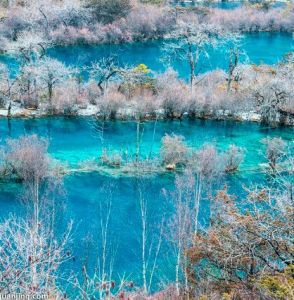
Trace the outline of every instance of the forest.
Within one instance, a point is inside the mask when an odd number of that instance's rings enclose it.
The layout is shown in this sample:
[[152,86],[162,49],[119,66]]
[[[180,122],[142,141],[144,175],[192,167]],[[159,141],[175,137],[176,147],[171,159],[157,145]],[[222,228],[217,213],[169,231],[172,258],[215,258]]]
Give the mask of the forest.
[[294,1],[256,0],[232,1],[201,0],[195,1],[135,0],[0,0],[0,299],[18,299],[225,300],[294,300],[294,16]]

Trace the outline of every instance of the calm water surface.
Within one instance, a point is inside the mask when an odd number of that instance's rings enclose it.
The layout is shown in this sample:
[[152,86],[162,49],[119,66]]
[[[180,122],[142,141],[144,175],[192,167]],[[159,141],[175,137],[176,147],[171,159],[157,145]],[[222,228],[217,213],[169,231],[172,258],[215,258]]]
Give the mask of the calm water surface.
[[[135,65],[143,63],[147,65],[151,70],[159,72],[165,71],[167,67],[172,66],[178,72],[181,77],[187,77],[189,73],[189,69],[187,64],[176,57],[170,57],[170,61],[166,61],[167,55],[162,51],[163,41],[151,41],[143,43],[137,43],[118,45],[79,46],[69,47],[59,47],[48,50],[49,55],[64,62],[65,64],[76,67],[91,65],[92,62],[103,58],[112,56],[116,57],[120,65]],[[292,50],[294,45],[292,35],[284,33],[273,34],[268,33],[249,34],[243,39],[241,47],[244,53],[241,61],[246,61],[258,64],[262,63],[273,64],[278,62],[287,53]],[[198,70],[200,73],[219,68],[223,69],[227,69],[229,63],[228,56],[224,50],[211,50],[209,60],[202,58]]]
[[[176,57],[170,57],[170,61],[162,49],[163,41],[150,41],[137,43],[114,45],[82,45],[63,47],[48,48],[47,55],[57,59],[72,67],[81,67],[89,66],[94,62],[100,59],[110,57],[115,57],[119,65],[135,65],[143,63],[147,65],[151,70],[158,72],[163,72],[170,66],[176,70],[182,78],[187,78],[189,73],[188,64],[180,60]],[[293,50],[293,39],[291,34],[283,33],[254,33],[246,35],[242,41],[241,47],[243,54],[240,61],[258,64],[264,63],[269,64],[274,64],[281,60],[285,54]],[[228,60],[229,56],[224,49],[209,50],[210,55],[209,59],[200,59],[198,72],[202,73],[211,70],[219,68],[223,69],[227,69],[229,62]],[[0,56],[0,60],[8,65],[11,72],[15,75],[18,69],[19,63],[15,58],[4,56]]]
[[[98,254],[97,247],[101,240],[99,235],[100,209],[104,210],[110,198],[112,202],[112,213],[109,227],[110,231],[110,243],[115,252],[114,274],[125,274],[130,276],[137,284],[141,284],[139,275],[141,262],[140,255],[140,230],[141,226],[139,214],[138,189],[142,189],[148,202],[149,219],[151,230],[155,235],[158,231],[158,225],[163,215],[168,216],[171,212],[170,202],[163,196],[162,189],[172,190],[174,179],[172,174],[156,176],[142,179],[124,176],[110,177],[94,173],[77,173],[65,177],[64,188],[66,195],[62,197],[64,209],[60,213],[59,228],[70,219],[74,220],[75,227],[74,236],[75,242],[71,248],[77,260],[68,264],[63,268],[71,268],[80,275],[81,265],[85,262],[83,258],[89,254],[88,262],[90,269],[94,266]],[[233,143],[245,149],[245,158],[239,173],[226,177],[231,191],[236,194],[241,194],[241,184],[261,183],[264,179],[258,172],[258,165],[264,161],[261,139],[270,136],[281,136],[285,141],[294,142],[294,128],[277,128],[273,129],[258,124],[214,121],[167,121],[157,123],[153,149],[154,154],[159,152],[161,138],[167,133],[180,134],[184,136],[188,145],[197,149],[206,143],[214,143],[218,149],[223,150]],[[49,151],[51,156],[73,167],[78,166],[79,162],[84,160],[97,159],[101,153],[102,148],[101,137],[97,129],[97,121],[90,118],[59,118],[27,119],[14,119],[9,122],[4,119],[0,119],[0,144],[4,143],[6,138],[15,138],[24,134],[37,134],[48,139],[50,143]],[[131,153],[135,151],[136,131],[136,124],[132,122],[108,122],[106,126],[104,137],[104,146],[110,149],[127,149]],[[25,207],[19,201],[22,191],[21,185],[15,184],[2,184],[0,186],[0,218],[4,219],[11,213],[22,215]],[[157,275],[167,281],[173,279],[173,264],[171,248],[165,242],[160,253]],[[142,156],[149,154],[153,138],[155,122],[147,122],[143,124],[142,147]],[[200,220],[204,225],[208,214],[208,205],[204,200],[201,206]],[[156,280],[153,288],[158,288],[160,281]]]
[[[144,194],[148,202],[150,232],[158,233],[158,226],[163,215],[168,216],[171,212],[171,204],[162,193],[163,189],[172,190],[174,179],[173,174],[159,175],[145,179],[126,176],[111,177],[92,172],[93,173],[75,173],[64,178],[64,193],[60,200],[63,208],[59,214],[59,232],[71,218],[74,222],[75,226],[72,250],[76,260],[63,267],[69,268],[81,275],[81,264],[88,263],[90,270],[96,265],[97,255],[101,254],[98,249],[101,242],[100,233],[100,212],[105,210],[110,198],[112,203],[112,210],[109,228],[110,232],[109,241],[111,248],[115,251],[114,270],[115,276],[125,274],[141,286],[139,274],[141,265],[140,232],[141,225],[138,199],[139,189],[146,190]],[[141,156],[146,157],[152,151],[153,156],[159,153],[161,139],[168,132],[183,135],[188,145],[197,149],[206,143],[212,143],[220,150],[225,150],[232,143],[245,149],[245,158],[238,173],[226,178],[230,191],[239,195],[242,191],[241,186],[264,181],[264,177],[259,174],[259,165],[264,162],[262,139],[268,136],[281,136],[284,140],[294,142],[294,128],[272,128],[252,123],[205,121],[185,121],[147,122],[142,125]],[[106,124],[103,140],[99,129],[101,124],[92,118],[58,118],[0,120],[0,145],[4,145],[6,138],[14,138],[26,134],[37,134],[48,139],[50,143],[49,151],[51,156],[72,168],[76,168],[83,162],[98,159],[102,151],[102,147],[135,153],[136,137],[136,124],[132,122],[110,122]],[[164,56],[161,49],[162,41],[117,45],[58,47],[48,50],[48,55],[74,67],[87,66],[103,57],[116,56],[119,63],[131,65],[143,63],[154,71],[163,72],[168,66],[160,59]],[[291,35],[281,33],[277,34],[249,34],[243,41],[243,48],[247,54],[241,59],[256,63],[273,64],[280,61],[285,54],[293,49],[293,41]],[[19,200],[22,194],[22,185],[16,184],[0,183],[0,218],[5,219],[9,214],[24,215],[25,209]],[[165,281],[173,280],[173,258],[170,246],[164,242],[159,257],[159,265],[156,274]],[[227,55],[219,51],[212,51],[210,61],[202,61],[201,72],[218,68],[226,69],[228,64]],[[171,64],[183,78],[187,77],[189,67],[175,58]],[[1,56],[0,60],[8,65],[12,73],[17,71],[19,63],[14,58]],[[201,204],[200,222],[205,225],[208,213],[208,204],[204,200]],[[160,284],[160,280],[155,280],[154,289]],[[85,262],[87,255],[89,259]]]

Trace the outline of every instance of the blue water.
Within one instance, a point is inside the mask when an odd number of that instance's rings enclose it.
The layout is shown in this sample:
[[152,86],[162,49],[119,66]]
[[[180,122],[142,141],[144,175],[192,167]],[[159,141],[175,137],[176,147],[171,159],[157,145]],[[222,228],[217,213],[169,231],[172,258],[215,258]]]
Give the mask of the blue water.
[[[233,9],[241,7],[243,4],[244,6],[244,1],[231,1],[225,2],[227,1],[222,1],[211,3],[204,4],[198,3],[196,2],[198,1],[176,1],[178,0],[174,1],[174,5],[179,5],[185,7],[203,7],[203,6],[215,8],[226,9],[230,10]],[[281,2],[278,1],[276,2],[271,6],[276,8],[285,6],[285,2]]]
[[[49,150],[53,157],[57,159],[65,162],[74,168],[82,161],[90,160],[99,156],[102,149],[101,136],[97,129],[101,123],[93,118],[65,118],[58,117],[54,118],[26,119],[13,119],[8,122],[6,119],[0,119],[0,143],[4,143],[5,139],[9,137],[14,138],[24,134],[30,134],[34,133],[47,138],[50,143]],[[244,165],[247,169],[253,167],[261,157],[258,155],[259,149],[256,145],[261,146],[260,140],[267,135],[280,136],[287,140],[293,139],[293,128],[273,129],[268,127],[250,123],[223,122],[195,120],[191,121],[178,122],[174,121],[157,122],[153,149],[153,153],[158,153],[161,139],[165,133],[172,133],[183,135],[186,139],[189,146],[198,148],[205,143],[213,143],[220,149],[225,149],[229,144],[234,143],[238,146],[246,148],[249,153],[248,159],[244,161]],[[135,153],[136,139],[136,124],[133,122],[122,122],[118,121],[106,123],[104,133],[104,147],[113,150],[128,150],[129,153]],[[154,127],[154,122],[145,122],[142,126],[143,135],[141,145],[141,153],[144,158],[150,153]]]
[[175,1],[172,3],[176,6],[189,7],[208,7],[226,9],[234,9],[242,6],[242,2],[238,1],[226,2],[221,2],[209,3],[205,4],[197,3],[197,1]]
[[[161,189],[173,190],[174,174],[165,174],[142,178],[123,176],[108,176],[93,172],[89,173],[77,173],[64,177],[64,188],[66,195],[60,198],[65,208],[60,213],[60,228],[71,218],[74,222],[74,240],[71,248],[76,259],[65,266],[66,270],[71,269],[80,274],[82,265],[85,261],[85,257],[89,255],[88,263],[90,270],[94,266],[99,252],[97,248],[101,240],[99,235],[100,213],[100,206],[104,211],[110,198],[112,201],[112,213],[109,227],[110,231],[109,240],[111,245],[115,250],[114,276],[125,274],[135,281],[136,285],[141,285],[140,272],[140,232],[141,224],[138,197],[140,188],[148,201],[150,232],[156,237],[159,231],[158,226],[163,215],[168,216],[171,212],[171,206],[170,199],[165,199]],[[170,133],[180,134],[184,136],[188,145],[195,148],[199,148],[205,143],[213,143],[219,150],[223,150],[233,143],[245,149],[245,158],[238,173],[225,177],[223,181],[228,183],[231,192],[240,195],[242,190],[241,185],[263,182],[264,178],[260,173],[260,163],[264,162],[262,139],[268,136],[280,136],[288,142],[294,142],[294,128],[270,128],[259,124],[216,121],[197,121],[162,121],[157,123],[153,151],[154,155],[159,153],[160,141],[165,133]],[[96,121],[90,118],[67,118],[57,117],[38,119],[12,119],[9,124],[6,119],[0,119],[0,144],[4,144],[7,137],[15,138],[21,135],[35,133],[48,139],[50,143],[49,151],[51,156],[68,165],[69,168],[78,167],[81,161],[97,159],[101,152],[102,146],[100,137],[95,125]],[[136,124],[132,122],[110,122],[105,125],[104,145],[110,149],[127,149],[130,153],[135,151],[136,131]],[[5,219],[10,212],[21,216],[25,210],[23,205],[18,201],[22,191],[21,184],[14,184],[0,183],[0,218]],[[163,243],[159,258],[159,265],[153,288],[157,289],[159,282],[158,277],[163,277],[168,281],[174,279],[172,252],[169,244]],[[143,126],[141,153],[142,158],[150,152],[152,138],[155,122],[145,122]],[[207,201],[202,201],[201,206],[200,220],[204,225],[208,215]]]
[[[137,43],[114,45],[79,45],[63,47],[55,47],[47,50],[47,55],[63,62],[68,66],[77,67],[81,67],[90,66],[92,62],[100,60],[101,58],[114,57],[119,65],[125,65],[129,66],[144,63],[152,70],[156,72],[164,72],[170,65],[177,71],[182,78],[187,78],[189,73],[189,68],[187,63],[178,59],[177,57],[167,56],[162,49],[163,41],[150,41]],[[291,34],[283,33],[254,33],[245,36],[241,43],[241,47],[243,54],[240,61],[245,62],[259,64],[263,63],[270,64],[274,64],[281,60],[285,54],[293,50],[293,39]],[[201,73],[218,68],[227,69],[229,62],[229,56],[225,49],[209,50],[210,55],[209,59],[201,59],[198,70],[197,71]],[[14,57],[0,56],[0,62],[4,62],[8,65],[11,72],[15,74],[18,69],[19,63]]]

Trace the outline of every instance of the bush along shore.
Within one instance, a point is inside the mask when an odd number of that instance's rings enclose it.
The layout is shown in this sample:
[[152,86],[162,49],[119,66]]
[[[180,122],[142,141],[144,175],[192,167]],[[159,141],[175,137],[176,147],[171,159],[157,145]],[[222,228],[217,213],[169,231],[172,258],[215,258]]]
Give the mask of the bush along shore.
[[3,79],[0,83],[0,116],[5,117],[38,117],[54,115],[83,116],[95,116],[102,120],[134,120],[139,121],[159,119],[173,119],[194,118],[264,122],[271,125],[294,125],[293,98],[294,68],[293,55],[288,55],[283,62],[274,66],[241,64],[231,65],[228,71],[218,70],[199,75],[192,74],[190,83],[178,78],[176,71],[169,69],[163,74],[155,74],[143,64],[132,67],[118,67],[110,60],[103,60],[93,64],[88,70],[90,78],[86,81],[82,81],[78,71],[67,67],[55,59],[45,58],[25,64],[21,69],[18,76],[12,80],[5,65],[1,65],[0,73]]
[[228,10],[200,6],[194,7],[184,7],[173,5],[168,1],[146,1],[124,0],[87,0],[83,1],[77,0],[71,1],[67,0],[59,1],[52,0],[48,1],[0,1],[0,51],[5,52],[16,52],[36,44],[43,48],[56,45],[87,44],[116,43],[139,41],[168,37],[181,22],[191,20],[196,24],[201,25],[212,24],[223,27],[229,30],[238,30],[244,32],[275,31],[294,32],[294,18],[293,3],[288,1],[281,7],[272,7],[271,3],[275,1],[244,1],[244,5],[236,9]]

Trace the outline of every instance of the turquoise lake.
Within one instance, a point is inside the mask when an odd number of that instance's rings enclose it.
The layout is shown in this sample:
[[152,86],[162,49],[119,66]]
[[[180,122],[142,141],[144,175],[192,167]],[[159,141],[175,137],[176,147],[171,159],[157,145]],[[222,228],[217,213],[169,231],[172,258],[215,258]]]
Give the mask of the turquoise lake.
[[[70,219],[74,221],[73,243],[71,247],[75,260],[66,264],[64,270],[72,270],[79,275],[86,256],[90,271],[95,268],[101,240],[99,235],[100,209],[105,210],[111,193],[112,207],[109,229],[109,242],[115,251],[113,273],[115,278],[124,274],[134,281],[136,285],[141,286],[140,270],[141,264],[140,234],[141,227],[139,203],[139,193],[141,189],[148,202],[148,207],[150,231],[155,237],[159,231],[158,225],[164,214],[167,218],[172,212],[170,200],[164,196],[163,190],[174,190],[174,174],[170,173],[141,178],[133,176],[111,176],[95,172],[76,172],[64,177],[63,193],[60,197],[61,209],[59,215],[57,232],[60,232]],[[221,151],[226,150],[231,143],[245,149],[245,157],[238,173],[223,177],[221,184],[227,183],[231,192],[239,196],[243,193],[242,185],[260,184],[268,180],[261,172],[261,166],[265,161],[262,139],[268,137],[282,137],[285,141],[294,144],[294,129],[290,127],[275,128],[253,123],[243,123],[224,121],[185,120],[181,122],[175,121],[146,122],[142,124],[141,157],[146,158],[152,150],[152,156],[158,155],[162,138],[166,133],[183,135],[189,147],[198,148],[207,143],[212,143]],[[0,119],[0,146],[4,144],[7,138],[15,138],[25,134],[36,134],[49,140],[49,152],[51,157],[66,165],[70,169],[78,169],[82,163],[98,160],[104,147],[110,150],[125,151],[134,155],[136,147],[136,124],[132,122],[106,122],[103,144],[99,130],[101,124],[94,118],[73,118],[55,117],[53,118],[27,119]],[[163,60],[162,41],[117,45],[105,45],[57,47],[48,49],[47,55],[57,59],[72,67],[89,66],[93,62],[106,57],[115,56],[120,65],[135,65],[143,63],[156,72],[163,72],[168,66]],[[246,54],[242,56],[242,62],[275,64],[281,60],[286,53],[293,50],[293,39],[291,34],[281,33],[257,33],[244,36],[242,48]],[[5,219],[10,214],[23,215],[27,212],[21,200],[23,190],[21,184],[0,183],[0,219]],[[165,283],[174,280],[173,255],[170,245],[164,242],[160,251],[156,277],[152,286],[153,290],[157,289],[161,283],[157,278],[164,278]],[[228,54],[224,51],[216,50],[210,52],[210,59],[201,61],[200,73],[218,68],[226,69],[228,65]],[[173,57],[171,65],[183,79],[188,77],[188,65]],[[0,56],[0,61],[7,64],[12,74],[17,72],[20,63],[14,57]],[[201,204],[200,221],[205,226],[209,210],[208,201],[203,200]]]
[[[162,60],[166,56],[162,49],[163,44],[163,40],[127,44],[111,45],[79,45],[63,47],[55,47],[47,50],[47,55],[63,62],[68,66],[75,67],[81,67],[90,66],[93,62],[98,61],[103,58],[114,57],[119,65],[124,65],[131,66],[143,63],[147,65],[151,70],[159,73],[163,72],[170,66],[174,68],[182,78],[188,78],[189,70],[187,63],[171,56],[169,60]],[[241,62],[245,62],[259,64],[263,63],[270,64],[274,64],[280,61],[286,53],[293,51],[293,38],[291,34],[285,33],[254,33],[243,36],[240,47],[243,53],[240,59]],[[209,59],[201,58],[197,72],[201,73],[219,68],[223,69],[227,69],[229,64],[229,56],[226,49],[217,49],[208,51],[210,55]],[[0,61],[7,64],[12,74],[18,71],[19,61],[12,57],[6,56],[0,56]]]
[[[163,188],[167,190],[173,190],[174,177],[172,173],[141,178],[126,176],[108,176],[93,172],[89,173],[75,173],[64,177],[64,194],[61,198],[63,208],[60,213],[59,218],[58,228],[62,228],[71,218],[74,222],[73,244],[71,248],[75,257],[75,262],[67,263],[64,268],[68,268],[79,274],[87,253],[89,268],[93,269],[98,255],[100,214],[100,208],[105,209],[110,195],[105,190],[111,189],[112,211],[109,227],[110,231],[109,240],[111,245],[115,248],[114,277],[125,274],[134,280],[136,284],[140,285],[140,268],[141,264],[140,251],[140,234],[141,226],[138,196],[139,187],[148,201],[150,232],[155,235],[159,232],[158,226],[163,215],[168,216],[171,212],[171,200],[164,197]],[[181,122],[177,121],[161,121],[156,123],[153,153],[158,154],[162,137],[167,133],[173,133],[183,135],[188,145],[196,149],[207,143],[212,143],[220,150],[226,150],[230,143],[245,148],[245,157],[239,172],[233,175],[228,175],[222,180],[222,184],[227,183],[231,192],[237,195],[242,195],[242,185],[259,184],[268,179],[260,173],[260,164],[265,162],[261,140],[266,137],[281,136],[286,142],[294,143],[294,129],[290,127],[280,128],[273,128],[253,123],[242,123],[223,121],[186,120]],[[50,144],[49,151],[51,156],[73,168],[78,166],[81,161],[96,159],[100,156],[102,148],[100,135],[97,131],[98,121],[91,118],[71,118],[55,117],[57,118],[24,119],[0,120],[0,144],[5,143],[6,138],[15,138],[24,134],[37,134],[48,139]],[[104,136],[104,148],[127,150],[134,154],[136,138],[136,124],[132,122],[110,122],[106,124]],[[10,213],[21,215],[25,213],[25,207],[20,201],[22,190],[21,184],[0,183],[0,218],[5,219]],[[159,258],[156,274],[168,282],[174,278],[172,252],[168,243],[163,243]],[[142,157],[146,156],[150,151],[155,122],[147,122],[142,124],[143,129],[141,151]],[[201,204],[200,223],[205,224],[209,210],[207,201],[203,200]],[[160,282],[155,278],[153,289],[158,288]]]

